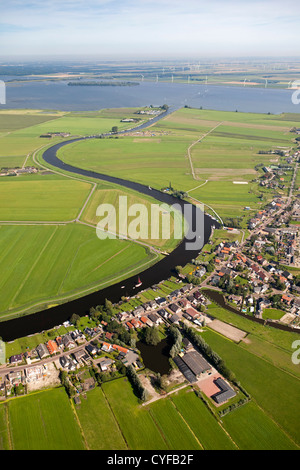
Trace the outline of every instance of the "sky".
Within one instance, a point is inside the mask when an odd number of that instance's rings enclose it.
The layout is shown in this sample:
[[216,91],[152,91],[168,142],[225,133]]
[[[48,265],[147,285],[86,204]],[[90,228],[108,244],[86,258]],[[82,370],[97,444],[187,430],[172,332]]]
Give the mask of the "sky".
[[213,57],[294,57],[299,56],[300,0],[120,0],[0,0],[0,56],[10,57],[19,56],[96,56],[103,59],[156,58]]

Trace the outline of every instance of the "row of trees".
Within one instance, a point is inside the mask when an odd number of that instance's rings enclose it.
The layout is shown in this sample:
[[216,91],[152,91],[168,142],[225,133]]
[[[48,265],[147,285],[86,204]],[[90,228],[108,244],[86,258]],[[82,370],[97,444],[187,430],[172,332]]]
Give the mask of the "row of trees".
[[133,390],[136,395],[140,400],[145,401],[147,400],[148,394],[145,388],[144,388],[136,371],[132,365],[129,365],[127,368],[126,374],[132,386]]
[[176,326],[172,325],[169,329],[169,337],[172,344],[170,351],[170,357],[173,358],[180,352],[182,344],[182,335],[180,331]]

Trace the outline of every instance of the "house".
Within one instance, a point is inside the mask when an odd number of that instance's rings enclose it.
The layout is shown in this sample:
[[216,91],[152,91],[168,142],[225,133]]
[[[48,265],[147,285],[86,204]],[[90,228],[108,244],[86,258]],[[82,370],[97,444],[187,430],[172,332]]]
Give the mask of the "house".
[[167,319],[170,315],[170,314],[167,310],[163,309],[160,309],[156,312],[164,318]]
[[184,309],[185,308],[191,307],[190,306],[190,302],[185,298],[181,298],[183,299],[180,299],[177,303],[180,307]]
[[10,357],[10,361],[9,359],[10,364],[17,364],[21,362],[22,362],[23,358],[24,357],[20,354],[16,355],[14,355]]
[[187,352],[193,349],[193,347],[190,341],[185,337],[184,337],[182,341],[185,351]]
[[99,361],[99,365],[102,372],[103,372],[107,371],[114,362],[112,359],[108,358],[103,358]]
[[203,297],[200,291],[195,291],[194,294],[195,299],[198,301],[202,299]]
[[126,325],[129,330],[133,329],[134,327],[130,321],[129,321],[125,323],[127,324]]
[[113,347],[112,344],[104,342],[103,341],[101,349],[104,351],[111,351]]
[[67,334],[62,337],[62,341],[64,348],[72,348],[76,346],[76,345],[72,338],[70,334]]
[[89,344],[85,346],[85,348],[88,352],[89,354],[94,355],[96,354],[98,350],[97,349],[94,345],[90,344]]
[[156,303],[159,307],[160,306],[166,305],[167,301],[165,297],[161,297],[157,299],[156,298]]
[[169,321],[173,324],[178,324],[180,319],[180,318],[177,314],[173,314],[169,319]]
[[185,310],[185,314],[187,315],[190,320],[194,320],[198,318],[200,316],[199,312],[197,312],[194,308],[190,307]]
[[195,271],[194,276],[195,274],[195,276],[200,278],[204,276],[206,272],[205,266],[204,268],[203,266],[199,268]]
[[36,348],[36,350],[40,359],[45,358],[43,357],[49,356],[49,352],[45,344],[41,343],[43,344],[38,345]]
[[281,298],[281,302],[283,302],[289,305],[290,305],[290,304],[293,299],[293,297],[291,295],[287,294],[283,294]]
[[181,312],[181,309],[177,304],[173,303],[168,306],[168,307],[172,312],[177,314]]
[[163,322],[161,318],[155,313],[152,313],[148,315],[148,317],[152,322],[153,324],[157,325]]
[[143,325],[146,326],[146,325],[151,326],[152,324],[153,323],[149,321],[148,317],[144,316],[140,317],[140,320]]
[[57,345],[56,341],[50,340],[46,343],[46,346],[48,350],[50,355],[54,354],[59,351],[58,345]]
[[127,320],[130,316],[128,312],[122,312],[117,315],[119,321],[122,321],[120,322]]
[[86,352],[84,348],[82,348],[82,349],[73,353],[73,355],[75,359],[78,363],[86,362],[90,362],[91,359],[87,352]]
[[214,381],[215,385],[221,390],[215,394],[211,396],[217,404],[219,404],[223,403],[236,396],[236,392],[225,382],[225,380],[220,377],[215,380]]
[[68,357],[66,356],[61,356],[59,359],[59,361],[62,367],[64,368],[68,368],[70,364],[70,361]]
[[22,372],[20,371],[10,371],[8,375],[7,374],[8,379],[11,384],[16,385],[22,382]]
[[137,318],[136,320],[135,318],[131,320],[131,324],[136,328],[141,328],[143,326],[143,322],[142,324]]
[[153,300],[150,300],[148,303],[151,309],[154,309],[158,307],[157,303]]
[[112,346],[114,351],[115,350],[116,350],[120,352],[120,353],[124,353],[126,355],[129,351],[128,349],[118,345],[115,344]]
[[138,308],[137,306],[133,312],[132,312],[134,316],[138,316],[142,315],[145,311],[144,307],[142,306],[138,306]]

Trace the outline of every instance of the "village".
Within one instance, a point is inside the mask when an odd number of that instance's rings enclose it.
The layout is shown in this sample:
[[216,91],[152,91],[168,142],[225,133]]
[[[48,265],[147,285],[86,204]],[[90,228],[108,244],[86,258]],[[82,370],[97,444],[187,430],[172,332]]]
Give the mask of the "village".
[[[252,319],[259,319],[275,325],[283,325],[291,329],[300,329],[300,278],[292,272],[300,266],[299,228],[300,212],[300,201],[298,197],[292,198],[297,168],[296,162],[288,198],[276,197],[249,219],[247,237],[242,230],[223,227],[224,232],[244,234],[233,241],[225,240],[214,244],[213,235],[208,243],[210,251],[204,250],[192,263],[188,273],[178,267],[171,281],[179,286],[165,296],[158,296],[146,302],[141,301],[133,308],[126,310],[121,308],[125,299],[102,313],[92,308],[88,317],[93,320],[93,326],[78,328],[78,315],[62,324],[69,331],[65,334],[56,336],[26,352],[10,356],[7,363],[0,366],[0,398],[5,399],[11,396],[26,394],[40,388],[64,384],[76,403],[80,403],[80,396],[104,381],[124,376],[130,367],[139,373],[147,387],[143,373],[147,368],[137,344],[146,329],[158,330],[167,334],[173,328],[180,332],[176,352],[171,358],[176,384],[196,384],[217,407],[238,395],[238,388],[225,378],[199,347],[192,331],[202,331],[207,325],[215,331],[236,342],[242,341],[247,333],[229,324],[213,318],[208,308],[211,302],[219,303],[214,293],[222,297],[223,307]],[[134,298],[140,300],[141,291]],[[152,286],[153,292],[160,286]],[[276,316],[268,315],[276,310]],[[119,307],[117,314],[113,307]],[[209,262],[204,260],[208,254]]]
[[[34,349],[23,354],[18,354],[10,357],[8,363],[0,367],[1,381],[0,388],[1,398],[5,399],[11,396],[24,394],[46,386],[59,386],[62,382],[62,372],[69,376],[75,403],[80,403],[80,395],[93,388],[97,385],[97,374],[101,381],[122,375],[130,365],[142,373],[145,368],[139,350],[135,347],[120,345],[114,332],[110,332],[109,323],[103,320],[96,326],[91,328],[87,327],[82,331],[74,328],[68,333],[40,344]],[[178,288],[165,298],[161,297],[139,306],[131,312],[123,312],[112,318],[112,322],[117,322],[129,331],[134,330],[139,331],[144,328],[158,328],[163,325],[167,329],[172,325],[178,325],[183,321],[189,326],[200,328],[209,322],[213,324],[214,319],[205,313],[205,306],[211,302],[201,293],[200,289],[191,284],[184,283],[179,279]],[[211,397],[217,406],[236,396],[236,392],[213,365],[209,363],[187,337],[183,337],[180,349],[174,358],[174,362],[178,368],[177,373],[173,374],[179,383],[200,385],[211,392]],[[240,331],[231,326],[231,331],[227,331],[227,335],[245,335]],[[72,322],[66,321],[63,326],[72,328]],[[223,324],[224,332],[227,325]]]

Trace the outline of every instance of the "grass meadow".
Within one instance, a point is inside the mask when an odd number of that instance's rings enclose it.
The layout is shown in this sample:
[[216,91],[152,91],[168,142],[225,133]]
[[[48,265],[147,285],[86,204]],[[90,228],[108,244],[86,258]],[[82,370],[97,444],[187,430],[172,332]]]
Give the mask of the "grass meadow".
[[67,396],[63,388],[58,388],[11,400],[8,402],[9,424],[9,428],[11,439],[12,450],[83,450],[85,447],[79,426],[71,407]]
[[148,266],[157,258],[152,254],[147,254],[144,247],[135,243],[116,239],[99,240],[94,229],[90,227],[78,224],[54,225],[0,225],[0,249],[2,253],[1,262],[2,274],[0,282],[0,307],[2,318],[24,309],[41,308],[54,303],[74,298],[84,292],[90,292],[123,279],[140,271],[142,267]]
[[[68,163],[73,163],[83,168],[110,174],[151,185],[158,189],[171,185],[177,189],[189,192],[190,196],[214,208],[221,217],[245,216],[244,208],[248,206],[252,209],[247,215],[259,209],[261,205],[272,197],[271,191],[261,188],[254,180],[262,174],[254,168],[258,165],[269,165],[280,161],[276,155],[258,154],[260,150],[266,151],[293,147],[293,135],[289,131],[296,123],[293,116],[283,115],[266,115],[187,109],[181,109],[165,117],[146,131],[114,139],[105,139],[75,143],[60,150],[60,157]],[[190,150],[191,161],[188,157],[188,148],[194,143]],[[191,162],[196,176],[192,176]],[[290,183],[288,174],[286,184]]]

